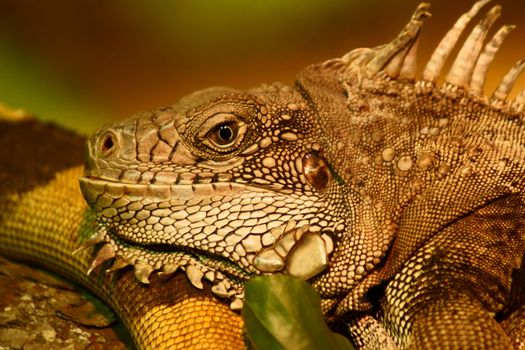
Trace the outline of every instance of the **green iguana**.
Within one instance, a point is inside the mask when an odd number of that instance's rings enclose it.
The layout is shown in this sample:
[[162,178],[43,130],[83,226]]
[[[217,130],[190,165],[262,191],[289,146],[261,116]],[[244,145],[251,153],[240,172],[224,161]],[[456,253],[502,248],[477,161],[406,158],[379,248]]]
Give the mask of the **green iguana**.
[[[438,46],[419,77],[416,70],[418,36],[424,20],[429,17],[428,4],[421,4],[403,31],[391,43],[371,49],[356,49],[339,58],[313,65],[300,72],[295,85],[271,84],[244,91],[217,87],[193,93],[172,106],[155,109],[98,130],[86,143],[84,171],[78,165],[78,156],[54,158],[55,151],[69,148],[72,141],[59,135],[48,135],[55,147],[23,167],[34,175],[2,182],[0,194],[0,252],[8,256],[38,262],[87,286],[113,307],[128,326],[139,348],[243,348],[242,322],[234,310],[242,309],[243,282],[259,274],[282,273],[309,280],[321,296],[323,312],[330,323],[346,330],[358,348],[524,348],[525,342],[524,272],[525,232],[525,91],[509,101],[509,93],[525,66],[525,60],[516,63],[489,98],[483,92],[487,69],[512,26],[504,26],[490,39],[485,38],[501,11],[498,5],[487,11],[465,41],[447,73],[443,66],[468,23],[490,1],[480,0],[457,21]],[[44,127],[25,122],[21,128],[40,130]],[[15,159],[5,164],[16,169],[21,159]],[[90,209],[85,209],[76,180]]]

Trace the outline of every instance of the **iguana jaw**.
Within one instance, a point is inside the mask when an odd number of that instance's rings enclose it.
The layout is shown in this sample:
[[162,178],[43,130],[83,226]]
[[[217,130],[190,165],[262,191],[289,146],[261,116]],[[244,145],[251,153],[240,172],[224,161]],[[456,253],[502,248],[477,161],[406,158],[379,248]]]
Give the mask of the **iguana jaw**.
[[[128,184],[86,177],[80,179],[81,190],[97,217],[98,233],[91,241],[105,244],[93,262],[91,270],[110,258],[116,258],[111,270],[133,264],[137,280],[147,284],[149,275],[155,271],[167,276],[179,268],[184,269],[194,287],[202,288],[202,278],[214,283],[211,291],[220,296],[242,299],[243,289],[241,282],[257,274],[282,272],[308,280],[325,270],[334,244],[329,234],[321,232],[321,227],[305,219],[313,218],[313,214],[294,216],[303,220],[283,220],[276,214],[271,222],[267,216],[256,224],[257,213],[275,212],[274,204],[280,202],[281,207],[312,206],[310,199],[282,194],[255,186],[233,183],[223,183],[184,185],[162,185]],[[229,217],[222,218],[225,222],[224,227],[218,217],[227,213]],[[240,203],[236,209],[230,204],[236,200]],[[237,227],[233,223],[236,219],[244,225]],[[214,188],[213,193],[206,193],[205,188]],[[235,244],[228,243],[232,236]]]
[[[169,235],[163,237],[151,238],[157,232],[138,208],[148,207],[151,214],[156,210],[163,210],[161,203],[167,204],[170,197],[174,201],[183,201],[178,205],[187,204],[187,200],[196,199],[195,195],[199,190],[189,185],[170,186],[138,184],[127,184],[101,179],[82,177],[80,181],[81,190],[96,216],[97,232],[84,245],[100,244],[101,246],[89,269],[88,273],[108,260],[112,260],[112,266],[106,271],[111,272],[132,265],[137,280],[145,284],[149,284],[149,277],[154,271],[166,279],[178,270],[183,270],[194,287],[202,290],[204,279],[212,284],[211,291],[220,297],[230,299],[232,308],[237,309],[242,306],[243,290],[242,282],[253,274],[219,254],[189,246],[181,236],[178,240],[169,241]],[[219,196],[221,191],[234,192],[231,185],[223,183],[215,186],[216,190],[215,195]],[[129,221],[145,229],[135,232],[129,231]],[[150,240],[140,239],[141,233],[150,234]],[[163,233],[174,233],[172,225],[170,230],[164,226]],[[159,222],[163,219],[158,217],[152,221]]]
[[[183,270],[192,285],[200,290],[204,288],[203,282],[206,281],[212,284],[211,291],[219,297],[229,299],[234,310],[240,308],[244,293],[243,282],[254,275],[244,270],[232,262],[222,257],[209,254],[203,250],[192,249],[182,246],[172,246],[166,247],[131,244],[121,239],[115,230],[106,228],[104,223],[99,223],[99,230],[103,237],[103,246],[99,252],[103,252],[103,256],[99,258],[100,253],[95,258],[91,268],[105,259],[114,255],[113,265],[106,271],[111,272],[130,265],[133,267],[137,280],[145,284],[149,284],[149,275],[156,272],[161,278],[169,278],[179,270]],[[104,256],[104,247],[110,247],[114,253]],[[150,264],[154,262],[154,267]]]

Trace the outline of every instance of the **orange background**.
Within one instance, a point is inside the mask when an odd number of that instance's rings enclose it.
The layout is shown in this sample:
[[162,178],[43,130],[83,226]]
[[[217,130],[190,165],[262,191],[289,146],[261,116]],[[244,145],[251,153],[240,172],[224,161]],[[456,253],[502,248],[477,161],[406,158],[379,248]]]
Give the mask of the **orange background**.
[[[226,85],[242,89],[273,81],[293,82],[296,72],[308,64],[339,56],[354,48],[376,46],[390,41],[407,22],[419,1],[339,0],[278,0],[254,1],[236,0],[166,1],[114,0],[110,1],[72,0],[0,0],[0,100],[14,107],[23,107],[45,119],[52,119],[87,133],[102,123],[120,119],[138,111],[175,102],[179,97],[196,89],[214,85]],[[492,32],[504,24],[515,24],[519,26],[508,38],[489,73],[489,87],[493,88],[497,80],[519,59],[525,56],[525,0],[502,0],[503,14]],[[457,17],[472,5],[472,1],[436,1],[431,6],[432,16],[424,26],[421,46],[420,67]],[[521,78],[520,87],[525,87],[525,79]]]

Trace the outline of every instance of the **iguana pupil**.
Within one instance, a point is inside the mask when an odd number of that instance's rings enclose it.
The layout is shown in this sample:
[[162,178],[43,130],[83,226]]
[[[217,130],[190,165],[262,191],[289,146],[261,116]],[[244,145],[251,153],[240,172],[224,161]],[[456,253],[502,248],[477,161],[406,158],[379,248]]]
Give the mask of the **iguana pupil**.
[[219,144],[224,145],[230,144],[234,139],[235,133],[233,129],[230,125],[220,125],[217,132]]
[[219,137],[225,142],[230,142],[233,135],[233,132],[229,126],[221,126],[219,130]]

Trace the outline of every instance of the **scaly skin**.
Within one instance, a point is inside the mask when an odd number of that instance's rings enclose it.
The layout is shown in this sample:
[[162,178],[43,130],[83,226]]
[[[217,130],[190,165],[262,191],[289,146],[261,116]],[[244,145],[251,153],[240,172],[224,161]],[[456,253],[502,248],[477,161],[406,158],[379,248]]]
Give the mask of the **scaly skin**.
[[86,144],[86,167],[79,184],[94,216],[95,229],[86,243],[97,246],[96,256],[85,267],[96,277],[107,260],[115,271],[131,264],[137,280],[153,293],[162,288],[157,272],[165,278],[182,268],[196,290],[207,290],[210,281],[212,293],[231,302],[231,309],[240,309],[244,295],[243,282],[256,275],[280,272],[309,280],[322,296],[324,312],[330,323],[347,326],[355,343],[361,348],[521,348],[525,342],[523,322],[525,230],[525,92],[508,101],[509,92],[525,64],[519,61],[489,98],[482,94],[486,69],[510,27],[503,27],[484,50],[485,36],[501,10],[497,6],[488,11],[464,43],[443,84],[438,83],[446,59],[466,25],[488,1],[481,0],[459,19],[427,64],[419,81],[415,78],[416,44],[423,21],[429,16],[427,3],[421,5],[400,35],[389,44],[373,49],[357,49],[338,59],[311,66],[299,73],[295,87],[274,84],[243,91],[221,88],[203,90],[181,99],[177,104],[147,112],[98,130]]

